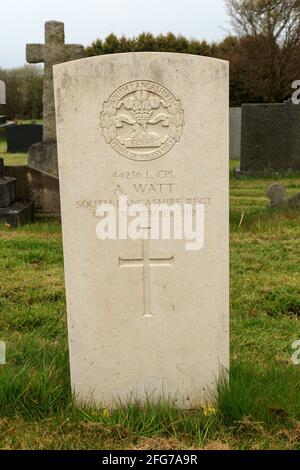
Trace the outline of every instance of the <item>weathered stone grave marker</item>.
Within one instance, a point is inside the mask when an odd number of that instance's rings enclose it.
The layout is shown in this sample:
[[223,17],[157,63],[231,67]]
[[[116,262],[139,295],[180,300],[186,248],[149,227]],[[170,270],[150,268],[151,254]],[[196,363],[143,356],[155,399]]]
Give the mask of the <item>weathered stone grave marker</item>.
[[[229,363],[228,318],[228,96],[228,64],[221,60],[181,54],[155,53],[130,53],[96,57],[54,66],[54,72],[65,267],[72,386],[79,401],[90,401],[113,407],[118,400],[172,398],[178,406],[190,408],[202,403],[208,391],[215,388],[220,372]],[[139,237],[126,237],[121,219],[129,211],[129,234],[137,203],[146,208],[190,207],[195,219],[199,207],[204,208],[204,244],[191,251],[187,250],[186,238],[181,239],[172,232],[169,239],[156,239],[152,234],[152,217],[141,217],[139,224]],[[99,239],[100,228],[105,220],[104,211],[120,217],[115,228],[112,216],[112,234],[118,232],[116,239]],[[128,205],[123,206],[120,196],[127,198]]]
[[0,158],[0,223],[6,223],[12,226],[18,226],[32,221],[33,217],[33,202],[20,200],[18,193],[18,180],[13,177],[4,176],[4,162],[2,158]]
[[[14,125],[14,122],[10,121],[7,121],[5,114],[2,114],[3,111],[4,110],[4,105],[6,105],[6,86],[5,82],[0,80],[0,128],[6,128],[12,125]],[[3,108],[3,110],[2,111],[2,106]]]
[[0,105],[5,105],[6,103],[6,89],[5,82],[4,82],[0,80]]
[[300,209],[300,193],[297,193],[293,196],[288,198],[286,190],[284,186],[278,183],[273,183],[267,187],[266,195],[270,200],[270,207],[273,208],[282,209],[287,208]]
[[232,107],[229,114],[230,118],[229,117],[230,127],[230,136],[229,153],[230,159],[236,160],[240,160],[241,154],[241,134],[242,116],[242,112],[240,107]]

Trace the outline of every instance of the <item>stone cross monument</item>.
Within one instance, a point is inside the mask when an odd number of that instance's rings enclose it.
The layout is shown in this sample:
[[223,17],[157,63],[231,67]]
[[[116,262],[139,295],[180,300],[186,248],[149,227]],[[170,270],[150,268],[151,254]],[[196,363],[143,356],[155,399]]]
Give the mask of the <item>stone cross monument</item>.
[[65,44],[64,24],[56,21],[49,21],[45,23],[45,44],[27,44],[26,49],[26,60],[30,63],[38,63],[42,62],[45,64],[44,69],[43,109],[44,130],[43,135],[43,143],[36,144],[29,150],[29,166],[56,176],[58,176],[56,139],[56,128],[55,113],[53,79],[53,66],[57,64],[79,59],[84,57],[84,46],[75,44]]

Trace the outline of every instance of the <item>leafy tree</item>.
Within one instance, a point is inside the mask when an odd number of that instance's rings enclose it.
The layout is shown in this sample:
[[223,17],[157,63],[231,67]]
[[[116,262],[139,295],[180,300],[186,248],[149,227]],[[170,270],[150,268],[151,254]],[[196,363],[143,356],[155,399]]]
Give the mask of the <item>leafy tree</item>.
[[43,79],[43,70],[41,67],[32,65],[25,65],[27,66],[8,70],[0,69],[0,79],[6,83],[6,99],[7,103],[5,107],[5,114],[11,119],[37,119],[42,117],[42,101]]
[[117,38],[114,34],[111,34],[103,41],[99,38],[86,48],[86,56],[92,56],[106,54],[125,52],[139,52],[143,51],[183,53],[203,55],[210,55],[210,45],[205,41],[198,41],[194,39],[188,40],[184,36],[180,35],[177,36],[170,32],[166,35],[161,34],[157,36],[155,36],[150,33],[143,33],[136,37],[130,39],[123,36],[121,38]]

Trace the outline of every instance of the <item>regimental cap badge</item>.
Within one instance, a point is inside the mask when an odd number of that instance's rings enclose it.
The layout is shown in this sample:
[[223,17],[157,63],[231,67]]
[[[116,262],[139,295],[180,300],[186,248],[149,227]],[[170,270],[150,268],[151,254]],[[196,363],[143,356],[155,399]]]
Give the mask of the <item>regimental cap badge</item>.
[[184,114],[181,103],[167,88],[153,81],[138,80],[125,84],[116,90],[104,104],[100,117],[100,126],[106,142],[111,145],[116,152],[129,159],[141,161],[149,161],[157,159],[169,152],[176,143],[180,141],[183,132],[184,122]]

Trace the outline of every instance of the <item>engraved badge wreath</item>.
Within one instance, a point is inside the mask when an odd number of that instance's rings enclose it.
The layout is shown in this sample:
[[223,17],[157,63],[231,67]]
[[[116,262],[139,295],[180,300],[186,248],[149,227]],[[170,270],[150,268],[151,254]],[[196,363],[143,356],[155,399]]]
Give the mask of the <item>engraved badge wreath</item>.
[[139,80],[127,83],[117,89],[103,105],[103,110],[100,115],[100,126],[106,142],[111,145],[113,149],[121,155],[129,159],[141,161],[149,161],[157,159],[169,152],[182,136],[184,124],[184,114],[180,101],[165,87],[153,81]]

